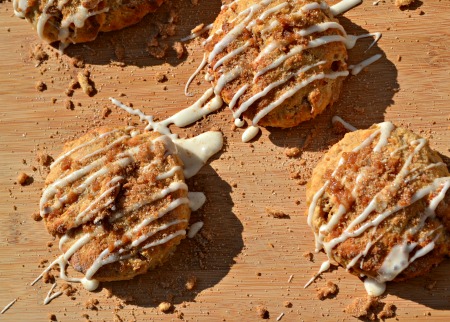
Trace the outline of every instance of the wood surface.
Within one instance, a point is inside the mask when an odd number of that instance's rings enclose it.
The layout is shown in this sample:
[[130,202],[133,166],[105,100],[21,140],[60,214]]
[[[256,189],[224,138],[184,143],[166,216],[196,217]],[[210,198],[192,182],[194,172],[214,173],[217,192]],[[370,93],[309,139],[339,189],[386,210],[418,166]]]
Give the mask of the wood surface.
[[[14,16],[11,2],[0,3],[0,268],[0,308],[16,298],[16,303],[0,317],[0,321],[49,321],[48,313],[54,313],[59,321],[84,321],[83,314],[88,314],[92,321],[122,321],[178,320],[177,313],[161,314],[156,308],[161,301],[170,300],[187,321],[258,321],[256,307],[263,304],[270,313],[270,320],[275,321],[281,312],[285,313],[281,321],[325,321],[356,320],[342,311],[354,298],[366,295],[361,281],[341,268],[326,273],[307,289],[302,286],[317,271],[325,257],[323,253],[315,254],[313,263],[302,255],[314,250],[313,235],[305,222],[305,187],[301,180],[289,177],[295,169],[305,179],[326,149],[342,137],[331,130],[331,116],[339,115],[358,128],[365,128],[374,123],[386,120],[405,126],[430,139],[432,147],[442,154],[447,163],[450,156],[449,120],[450,116],[450,2],[446,0],[417,1],[410,9],[398,10],[391,0],[381,1],[376,5],[366,0],[363,4],[343,15],[340,20],[350,35],[379,31],[384,34],[377,46],[364,53],[371,39],[361,40],[350,52],[350,63],[356,63],[376,53],[384,56],[360,74],[347,79],[340,101],[330,110],[313,121],[289,130],[267,129],[251,144],[241,143],[242,130],[232,131],[232,115],[226,107],[188,128],[173,130],[183,136],[196,134],[217,126],[224,132],[226,147],[188,183],[191,191],[204,191],[209,202],[198,212],[193,214],[193,222],[201,218],[206,223],[199,237],[184,241],[169,264],[131,281],[103,284],[99,292],[89,293],[76,284],[78,290],[73,299],[64,295],[45,306],[43,300],[51,285],[40,281],[34,286],[29,285],[42,271],[38,264],[44,259],[51,261],[59,255],[56,240],[53,247],[46,245],[54,240],[46,231],[43,223],[34,221],[30,215],[36,211],[47,170],[35,161],[37,152],[45,152],[56,158],[64,141],[80,135],[90,128],[102,125],[140,124],[138,119],[130,116],[110,104],[108,97],[113,96],[159,118],[165,117],[193,103],[208,86],[201,78],[190,87],[197,95],[188,98],[182,94],[185,82],[202,58],[201,39],[187,43],[187,55],[178,60],[172,49],[162,61],[151,57],[146,50],[146,43],[157,30],[158,21],[168,21],[163,13],[149,15],[138,25],[116,33],[102,34],[92,43],[68,47],[65,55],[56,58],[56,49],[44,45],[51,58],[39,66],[29,57],[30,49],[40,42],[30,24]],[[402,283],[389,283],[383,302],[395,303],[397,320],[449,321],[450,316],[450,259],[427,275]],[[197,7],[187,0],[173,0],[171,8],[179,13],[176,36],[161,40],[170,46],[201,22],[210,23],[220,10],[220,0],[200,0]],[[83,55],[99,93],[90,98],[78,89],[73,96],[74,110],[64,109],[65,89],[80,70],[71,65],[70,56]],[[337,297],[321,301],[317,299],[315,289],[331,280],[339,285]],[[305,147],[301,158],[288,158],[283,154],[286,147]],[[23,187],[14,182],[21,171],[32,175],[34,183]],[[126,65],[122,67],[115,63],[117,43],[123,44]],[[266,207],[285,212],[290,219],[276,219],[267,215]],[[197,277],[196,289],[188,292],[183,286],[189,276]],[[41,93],[35,89],[35,82],[43,80],[49,89]],[[85,309],[85,301],[98,299],[97,310]],[[166,74],[169,81],[160,84],[154,79],[158,72]],[[102,120],[101,112],[104,107],[112,108],[111,115]],[[291,308],[284,307],[285,300],[293,303]],[[431,290],[425,288],[434,281],[436,286]],[[64,283],[57,279],[58,288]],[[114,296],[107,297],[108,289]]]

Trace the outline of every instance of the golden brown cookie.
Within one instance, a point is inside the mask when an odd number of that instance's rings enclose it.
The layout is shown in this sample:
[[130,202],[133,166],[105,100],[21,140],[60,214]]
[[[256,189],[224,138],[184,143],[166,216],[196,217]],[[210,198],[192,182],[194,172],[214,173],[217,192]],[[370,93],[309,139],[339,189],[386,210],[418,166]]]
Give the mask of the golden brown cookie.
[[308,221],[315,234],[317,250],[324,249],[329,259],[347,268],[350,272],[359,276],[366,276],[376,283],[405,280],[425,273],[445,258],[450,252],[450,175],[446,165],[437,153],[430,148],[427,140],[406,129],[396,127],[387,121],[367,129],[349,133],[329,150],[314,170],[307,189]]
[[246,118],[252,121],[252,125],[283,127],[291,127],[317,116],[338,99],[343,81],[348,74],[347,65],[346,34],[343,28],[333,16],[325,2],[308,0],[297,1],[291,0],[243,0],[230,2],[223,7],[213,25],[209,38],[205,41],[206,58],[208,65],[208,79],[212,80],[216,95],[220,95],[232,110],[235,118]]
[[167,137],[155,132],[141,132],[132,127],[115,129],[111,128],[100,128],[92,131],[80,138],[66,144],[61,155],[56,159],[46,180],[40,204],[40,213],[44,218],[48,230],[52,235],[61,237],[60,247],[64,254],[62,261],[68,261],[76,270],[86,275],[83,281],[108,281],[129,279],[165,262],[185,236],[190,214],[187,186],[184,181],[183,166],[173,142]]
[[86,42],[94,40],[100,31],[106,32],[121,29],[136,23],[140,21],[146,14],[153,12],[161,5],[164,0],[133,0],[127,1],[105,0],[13,0],[15,15],[26,19],[32,23],[40,38],[50,43],[60,41],[64,44]]

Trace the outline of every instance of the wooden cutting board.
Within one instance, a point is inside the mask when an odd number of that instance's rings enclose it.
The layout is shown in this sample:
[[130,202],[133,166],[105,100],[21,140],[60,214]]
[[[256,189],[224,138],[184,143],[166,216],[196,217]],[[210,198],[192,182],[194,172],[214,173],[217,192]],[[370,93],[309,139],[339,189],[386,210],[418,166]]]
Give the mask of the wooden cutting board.
[[[282,321],[322,321],[354,320],[342,310],[355,298],[365,296],[364,284],[341,268],[325,274],[306,290],[302,286],[318,269],[325,256],[315,253],[312,263],[302,255],[313,250],[313,236],[305,221],[305,181],[320,156],[342,136],[332,132],[330,119],[334,115],[339,115],[358,128],[365,128],[376,122],[387,120],[407,127],[429,138],[433,147],[449,160],[450,76],[450,2],[446,0],[417,1],[409,10],[398,10],[391,0],[379,1],[377,6],[368,0],[339,19],[350,35],[381,31],[383,35],[377,46],[364,53],[371,40],[362,40],[350,52],[350,63],[356,63],[376,53],[384,56],[360,74],[347,80],[340,100],[335,107],[312,122],[288,130],[266,129],[252,145],[240,142],[241,130],[233,131],[231,113],[225,108],[188,128],[174,130],[182,136],[197,134],[216,126],[224,132],[226,146],[189,184],[191,191],[204,191],[209,201],[192,219],[206,222],[202,232],[194,239],[184,241],[168,265],[128,282],[107,283],[96,293],[85,292],[78,284],[72,297],[63,295],[46,306],[42,303],[51,285],[40,281],[34,286],[29,285],[42,271],[41,260],[51,261],[58,256],[57,242],[46,233],[43,223],[34,221],[30,215],[37,210],[46,171],[34,158],[41,151],[55,157],[61,151],[62,143],[96,126],[109,125],[139,124],[139,120],[110,105],[108,97],[113,96],[159,118],[165,117],[193,103],[208,86],[201,78],[190,89],[197,95],[188,98],[183,95],[184,83],[202,59],[200,39],[186,45],[187,55],[178,60],[170,46],[199,23],[211,23],[220,9],[220,0],[201,0],[196,7],[190,1],[172,0],[172,8],[179,16],[176,36],[159,40],[170,48],[162,61],[151,57],[146,50],[148,41],[154,36],[158,27],[167,22],[167,14],[151,14],[138,25],[116,33],[101,35],[94,42],[70,47],[65,55],[57,57],[56,50],[44,45],[51,58],[37,67],[29,52],[40,41],[29,24],[14,17],[11,2],[0,3],[0,142],[0,199],[0,308],[17,298],[16,303],[0,317],[0,321],[47,321],[51,312],[60,321],[83,321],[86,313],[92,321],[177,320],[180,313],[188,321],[259,321],[256,306],[265,305],[273,321],[283,312]],[[450,259],[429,274],[404,283],[389,283],[384,303],[395,303],[398,320],[448,320],[450,316]],[[72,99],[75,110],[65,110],[65,89],[80,70],[72,65],[69,56],[82,55],[99,92],[90,98],[77,89]],[[318,301],[315,289],[325,285],[328,280],[338,284],[339,292],[335,298]],[[19,172],[31,174],[35,182],[25,188],[14,183]],[[163,300],[170,300],[175,305],[175,313],[160,314],[155,307]],[[309,142],[300,158],[288,158],[283,154],[286,147],[302,147]],[[266,207],[287,213],[290,219],[277,219],[267,215]],[[185,290],[186,280],[193,276],[198,280],[193,291]],[[35,88],[36,81],[46,82],[47,90],[39,93]],[[86,308],[86,301],[99,301],[95,310]],[[158,73],[166,75],[168,81],[160,83],[155,80]],[[112,114],[103,119],[102,112],[105,107],[111,108]],[[125,65],[113,63],[123,52]],[[300,171],[300,179],[290,179],[291,173]],[[291,302],[293,307],[285,307],[284,302]],[[57,279],[58,288],[64,283]]]

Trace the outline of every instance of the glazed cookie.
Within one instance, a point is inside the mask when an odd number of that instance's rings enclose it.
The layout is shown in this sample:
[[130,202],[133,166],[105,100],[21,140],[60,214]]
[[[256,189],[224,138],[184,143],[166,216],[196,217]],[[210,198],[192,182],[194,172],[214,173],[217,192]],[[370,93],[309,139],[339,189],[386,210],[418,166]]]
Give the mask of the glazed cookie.
[[325,2],[308,0],[239,0],[226,4],[213,24],[209,37],[205,43],[206,57],[208,65],[207,78],[213,82],[215,95],[220,95],[233,111],[233,116],[237,119],[245,118],[251,120],[253,126],[260,125],[288,128],[313,118],[330,106],[338,99],[344,79],[349,74],[347,64],[346,33]]
[[403,128],[399,128],[388,122],[384,122],[367,129],[349,133],[328,151],[314,170],[307,189],[308,221],[316,237],[316,250],[323,249],[330,260],[338,263],[354,274],[367,278],[365,283],[369,293],[378,294],[384,290],[384,283],[388,281],[400,281],[423,274],[442,261],[450,252],[449,246],[450,238],[450,173],[438,154],[429,147],[427,140]]
[[99,281],[108,281],[130,279],[165,262],[186,234],[191,210],[189,206],[188,188],[184,181],[183,164],[177,154],[177,148],[169,137],[155,132],[141,132],[132,127],[118,129],[106,128],[96,129],[80,138],[65,145],[63,152],[51,166],[51,170],[46,180],[40,204],[40,214],[44,219],[48,230],[52,235],[60,237],[60,247],[64,255],[57,260],[62,268],[68,262],[76,270],[83,273],[85,277],[79,280],[89,289],[95,289]]
[[133,0],[124,2],[113,0],[14,0],[13,3],[16,16],[26,19],[32,23],[40,38],[50,43],[58,41],[65,45],[72,43],[78,43],[91,41],[95,39],[100,31],[106,32],[121,29],[136,23],[140,21],[146,14],[153,12],[161,5],[164,0]]

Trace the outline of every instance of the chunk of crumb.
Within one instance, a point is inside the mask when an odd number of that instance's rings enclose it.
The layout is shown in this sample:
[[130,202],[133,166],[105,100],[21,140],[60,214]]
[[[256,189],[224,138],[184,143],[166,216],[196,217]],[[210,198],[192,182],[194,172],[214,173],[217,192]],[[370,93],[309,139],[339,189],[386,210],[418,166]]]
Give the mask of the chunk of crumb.
[[171,303],[169,302],[161,302],[158,306],[158,310],[161,312],[166,313],[170,312],[173,308]]
[[32,51],[30,57],[36,60],[40,63],[41,63],[49,58],[48,54],[45,52],[41,44],[39,44],[35,46]]
[[17,179],[17,183],[23,186],[27,185],[31,183],[31,179],[32,179],[29,175],[24,172],[22,172],[18,175]]
[[40,92],[42,92],[46,90],[47,88],[46,84],[42,81],[37,81],[35,85],[36,90]]
[[158,83],[162,83],[167,81],[168,79],[165,73],[159,72],[158,72],[155,77],[155,79]]
[[184,56],[185,50],[184,45],[180,42],[178,41],[174,43],[173,46],[172,46],[175,51],[177,55],[177,58],[180,59]]
[[317,289],[317,295],[318,299],[323,300],[327,298],[331,298],[335,296],[338,292],[338,290],[339,290],[337,285],[330,281],[328,281],[326,285],[326,286]]
[[313,259],[313,253],[309,252],[304,252],[302,256],[307,259],[311,262]]
[[99,303],[98,299],[92,298],[90,299],[89,300],[85,302],[85,308],[91,310],[96,310],[98,309],[97,306]]
[[35,221],[41,221],[42,219],[42,218],[39,212],[34,212],[32,215],[32,219]]
[[57,321],[57,319],[56,315],[52,313],[48,313],[48,317],[49,321]]
[[284,212],[283,211],[274,209],[269,207],[266,207],[265,210],[268,215],[274,217],[272,218],[283,219],[290,219],[290,216]]
[[195,276],[190,276],[187,281],[185,285],[186,289],[189,290],[193,290],[195,288],[197,280]]
[[72,66],[78,68],[84,68],[85,66],[84,60],[79,56],[75,56],[71,58],[71,62],[70,60]]
[[43,153],[38,153],[36,157],[36,161],[41,165],[46,167],[50,165],[52,161],[52,158],[46,153],[41,152]]
[[104,107],[102,110],[102,118],[106,118],[107,117],[111,114],[112,110],[108,107]]
[[90,77],[90,72],[86,70],[82,72],[80,72],[78,73],[77,78],[83,92],[89,96],[93,96],[96,92],[92,82],[89,77]]
[[287,157],[292,158],[298,156],[301,152],[301,151],[298,147],[295,147],[291,148],[286,148],[284,152],[284,153]]
[[64,105],[66,109],[70,110],[74,110],[75,107],[73,102],[70,100],[65,100]]
[[410,5],[414,2],[416,1],[414,0],[395,0],[395,5],[400,8],[403,7],[409,6]]
[[260,305],[256,307],[256,311],[258,315],[261,319],[269,319],[270,317],[269,311],[267,310],[265,306],[261,305]]
[[43,278],[44,283],[49,283],[53,284],[55,282],[55,278],[53,274],[47,271],[47,272],[44,273]]
[[378,319],[383,320],[390,318],[393,318],[395,315],[396,307],[395,305],[391,303],[387,303],[386,305],[385,303],[383,310],[377,315]]
[[289,301],[285,301],[283,304],[283,306],[287,308],[290,308],[294,305]]
[[61,288],[61,289],[66,296],[71,296],[75,294],[77,290],[77,289],[70,284],[68,283],[64,283]]

